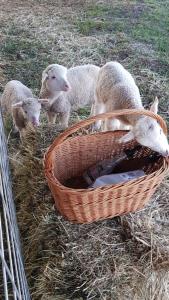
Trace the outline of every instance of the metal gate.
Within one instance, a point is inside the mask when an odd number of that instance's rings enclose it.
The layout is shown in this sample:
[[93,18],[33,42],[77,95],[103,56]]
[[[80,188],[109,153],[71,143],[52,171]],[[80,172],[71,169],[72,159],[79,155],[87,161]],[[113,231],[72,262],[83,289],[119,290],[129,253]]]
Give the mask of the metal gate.
[[11,300],[30,300],[30,296],[29,292],[22,259],[20,243],[18,228],[17,224],[15,208],[12,193],[11,181],[9,173],[9,166],[5,134],[1,112],[0,113],[0,299]]

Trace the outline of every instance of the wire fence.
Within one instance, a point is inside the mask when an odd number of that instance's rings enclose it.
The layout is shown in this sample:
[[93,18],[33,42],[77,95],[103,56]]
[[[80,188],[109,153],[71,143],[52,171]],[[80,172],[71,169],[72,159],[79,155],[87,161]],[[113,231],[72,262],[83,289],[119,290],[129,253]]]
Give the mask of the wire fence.
[[6,141],[4,130],[3,122],[1,112],[0,113],[0,264],[0,299],[11,300],[31,300],[29,292],[22,259],[20,243],[18,228],[17,224],[15,208],[13,200],[12,191],[11,181],[9,173],[9,166],[7,150]]

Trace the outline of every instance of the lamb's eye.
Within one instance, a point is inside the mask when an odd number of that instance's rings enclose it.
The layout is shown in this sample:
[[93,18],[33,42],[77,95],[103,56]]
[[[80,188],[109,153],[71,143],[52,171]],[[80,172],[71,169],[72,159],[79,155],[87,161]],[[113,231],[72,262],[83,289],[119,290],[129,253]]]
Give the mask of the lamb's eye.
[[149,130],[152,130],[153,129],[153,125],[152,124],[149,126]]
[[27,114],[27,111],[25,111],[25,114]]
[[52,76],[52,79],[56,79],[56,77],[54,76]]

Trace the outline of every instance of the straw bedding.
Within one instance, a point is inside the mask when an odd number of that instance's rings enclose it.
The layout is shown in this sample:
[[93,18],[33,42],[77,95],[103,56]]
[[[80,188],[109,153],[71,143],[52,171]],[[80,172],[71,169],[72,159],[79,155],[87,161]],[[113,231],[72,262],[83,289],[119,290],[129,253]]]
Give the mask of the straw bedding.
[[166,200],[168,192],[168,184],[167,179],[162,185],[149,205],[140,212],[108,220],[85,225],[74,225],[55,212],[51,195],[44,178],[42,160],[43,154],[56,133],[55,127],[51,127],[48,135],[48,126],[43,126],[36,136],[30,131],[25,138],[25,144],[19,148],[20,153],[14,153],[11,161],[13,172],[13,178],[17,209],[17,213],[22,239],[26,270],[31,291],[34,299],[65,299],[121,299],[168,299],[169,294],[168,287],[168,279],[169,251],[168,240],[169,236],[168,225],[169,206]]

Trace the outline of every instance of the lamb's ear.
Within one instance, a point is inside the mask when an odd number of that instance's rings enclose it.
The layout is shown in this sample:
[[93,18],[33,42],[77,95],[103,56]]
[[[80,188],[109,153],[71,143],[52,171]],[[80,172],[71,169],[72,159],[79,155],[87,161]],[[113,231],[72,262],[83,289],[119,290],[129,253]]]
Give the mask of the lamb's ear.
[[155,99],[153,103],[150,108],[150,112],[151,111],[156,114],[157,114],[158,110],[158,106],[159,102],[157,97],[155,97]]
[[19,101],[21,102],[18,102],[14,104],[12,104],[12,108],[19,108],[23,106],[23,101]]
[[43,105],[44,104],[48,104],[49,102],[49,100],[47,99],[38,99],[38,102],[42,104]]
[[118,140],[120,141],[118,142],[122,143],[126,143],[134,139],[134,135],[132,131],[130,131]]
[[43,74],[42,72],[42,83],[43,85],[48,78],[48,75],[45,71]]
[[50,105],[51,105],[49,100],[47,99],[39,99],[38,102],[41,103],[41,107],[45,110],[48,111],[50,107]]

